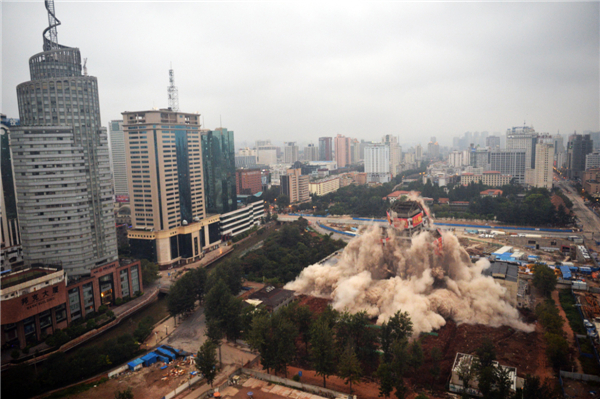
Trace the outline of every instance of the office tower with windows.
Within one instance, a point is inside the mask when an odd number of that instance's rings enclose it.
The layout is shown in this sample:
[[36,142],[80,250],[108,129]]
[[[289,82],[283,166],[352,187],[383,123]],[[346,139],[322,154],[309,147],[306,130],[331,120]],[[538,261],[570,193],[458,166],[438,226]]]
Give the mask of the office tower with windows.
[[335,158],[338,168],[343,168],[351,164],[351,151],[350,153],[351,138],[339,134],[334,138],[335,146]]
[[536,162],[533,175],[533,180],[531,183],[534,187],[543,188],[550,190],[552,189],[553,181],[554,151],[554,144],[545,142],[536,144]]
[[97,78],[87,74],[87,69],[82,67],[80,51],[57,43],[56,27],[60,24],[46,2],[51,24],[44,32],[43,51],[29,58],[31,80],[16,86],[21,126],[15,128],[11,136],[17,192],[17,199],[24,259],[27,264],[40,263],[61,264],[69,278],[90,274],[91,268],[117,260],[117,243],[112,198],[112,184],[107,133],[105,128],[101,127]]
[[309,183],[309,175],[301,175],[301,169],[288,169],[286,175],[281,176],[281,183],[282,193],[288,196],[290,200],[290,203],[298,203],[305,202],[310,200]]
[[22,263],[22,251],[19,227],[15,181],[10,140],[10,129],[18,125],[18,120],[6,118],[2,113],[0,128],[0,165],[1,169],[0,190],[1,194],[0,199],[0,223],[1,241],[0,256],[1,260],[0,265],[2,273]]
[[492,150],[499,150],[501,145],[500,138],[499,136],[492,135],[486,137],[486,141],[485,145],[491,149]]
[[522,127],[514,127],[506,131],[506,150],[525,150],[526,154],[526,169],[535,169],[535,148],[538,140],[538,136],[533,127],[524,126]]
[[168,109],[128,112],[123,112],[123,127],[125,142],[130,199],[132,227],[128,233],[133,256],[155,262],[163,269],[182,263],[198,259],[202,256],[202,250],[215,240],[210,238],[211,223],[217,222],[216,229],[218,235],[218,217],[214,220],[206,217],[204,191],[204,182],[199,114],[179,112]]
[[367,176],[367,183],[386,183],[391,180],[390,165],[390,146],[383,144],[372,144],[366,147],[365,148],[365,158],[364,165]]
[[569,137],[567,153],[567,161],[568,175],[569,179],[580,179],[585,169],[586,156],[593,152],[593,142],[589,134],[583,135],[574,134]]
[[319,159],[317,160],[324,161],[331,161],[333,160],[332,149],[333,151],[332,142],[332,138],[330,137],[320,137],[319,140]]
[[284,143],[284,163],[288,164],[292,164],[297,161],[299,160],[299,148],[296,144],[296,142],[288,142]]
[[307,161],[318,161],[319,155],[319,149],[313,144],[308,144],[304,149],[304,160]]
[[496,151],[490,151],[489,155],[490,165],[490,170],[500,172],[501,175],[511,175],[517,182],[522,184],[525,183],[526,157],[526,150],[498,150]]
[[234,132],[230,131],[225,128],[218,128],[213,131],[207,130],[202,130],[202,160],[204,164],[204,181],[207,213],[212,214],[221,214],[237,210],[236,177],[234,139]]
[[114,189],[114,193],[117,198],[118,202],[127,202],[125,201],[119,201],[119,197],[124,197],[129,198],[129,191],[127,177],[127,165],[125,147],[125,143],[122,120],[112,120],[109,125],[110,144],[112,165],[112,170]]

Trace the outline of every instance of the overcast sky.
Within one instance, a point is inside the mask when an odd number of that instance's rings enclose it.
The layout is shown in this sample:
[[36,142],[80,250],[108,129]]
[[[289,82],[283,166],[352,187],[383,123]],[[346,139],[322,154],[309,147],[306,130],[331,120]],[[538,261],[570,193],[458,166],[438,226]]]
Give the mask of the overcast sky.
[[[355,3],[191,2],[56,2],[59,43],[80,48],[90,75],[98,77],[103,125],[121,117],[120,112],[166,107],[169,63],[173,62],[181,111],[202,113],[207,129],[221,124],[235,132],[236,144],[267,138],[277,141],[315,142],[320,137],[339,134],[378,142],[384,134],[398,135],[402,144],[425,143],[434,135],[442,145],[452,144],[452,137],[471,131],[505,132],[507,128],[522,125],[524,121],[541,132],[570,134],[574,131],[600,130],[599,2],[576,3]],[[43,2],[2,2],[2,113],[17,117],[16,85],[29,80],[28,57],[42,51],[42,32],[48,23]]]

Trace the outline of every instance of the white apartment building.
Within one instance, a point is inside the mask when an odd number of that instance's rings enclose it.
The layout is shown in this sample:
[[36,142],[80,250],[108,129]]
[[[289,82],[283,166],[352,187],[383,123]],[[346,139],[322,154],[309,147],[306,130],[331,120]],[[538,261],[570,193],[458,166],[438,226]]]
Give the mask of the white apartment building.
[[261,219],[266,216],[265,209],[265,201],[261,200],[247,205],[243,207],[238,206],[237,210],[226,213],[219,216],[220,220],[220,229],[221,235],[233,237],[246,231],[255,226],[259,226]]
[[257,147],[257,163],[263,165],[273,165],[277,164],[277,147],[270,145],[266,145]]
[[551,189],[553,182],[554,150],[554,144],[550,143],[537,143],[536,148],[535,167],[532,181],[529,183],[534,187]]
[[586,161],[585,168],[586,170],[596,168],[600,168],[600,154],[599,150],[594,152],[586,155]]
[[364,159],[365,172],[367,175],[367,183],[385,183],[389,182],[391,178],[390,169],[390,152],[392,148],[385,144],[371,144],[365,148],[365,161]]
[[292,164],[295,162],[299,160],[299,148],[296,144],[296,142],[288,142],[284,143],[284,163],[288,163]]
[[309,183],[309,192],[316,195],[320,196],[325,195],[329,193],[337,191],[340,187],[340,181],[339,177],[338,177],[328,179]]

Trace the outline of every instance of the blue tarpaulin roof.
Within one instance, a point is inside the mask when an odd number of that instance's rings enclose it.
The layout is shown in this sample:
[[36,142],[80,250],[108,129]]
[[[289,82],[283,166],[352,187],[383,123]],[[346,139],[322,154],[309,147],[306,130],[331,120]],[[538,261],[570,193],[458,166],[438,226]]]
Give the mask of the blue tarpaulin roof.
[[161,347],[159,347],[158,349],[157,347],[156,353],[160,355],[161,354],[168,357],[168,358],[172,360],[176,357],[173,353],[166,349]]
[[140,358],[138,358],[128,363],[129,368],[133,370],[135,367],[143,363],[143,360]]
[[167,357],[160,354],[161,353],[153,352],[156,355],[157,359],[165,363],[169,363],[170,362],[170,358]]
[[563,279],[571,279],[572,275],[571,274],[570,268],[567,266],[563,266],[565,265],[561,266],[560,265],[560,269],[562,273],[563,277]]

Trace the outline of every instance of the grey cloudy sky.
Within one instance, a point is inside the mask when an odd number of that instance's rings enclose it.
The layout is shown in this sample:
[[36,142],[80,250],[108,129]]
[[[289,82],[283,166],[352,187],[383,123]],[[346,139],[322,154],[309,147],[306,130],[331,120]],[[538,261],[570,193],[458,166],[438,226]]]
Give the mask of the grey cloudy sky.
[[[168,64],[173,62],[181,111],[202,113],[207,128],[218,127],[220,114],[224,126],[235,131],[236,143],[265,138],[281,141],[315,142],[318,137],[340,134],[370,140],[380,140],[383,134],[399,135],[401,143],[425,142],[435,135],[443,145],[467,131],[503,132],[526,121],[542,132],[600,131],[599,2],[573,3],[385,3],[171,2],[56,2],[59,43],[79,48],[88,61],[89,74],[99,78],[102,124],[121,117],[120,112],[167,106]],[[29,79],[28,58],[42,50],[42,32],[48,22],[43,2],[2,2],[2,113],[17,117],[16,85]]]

